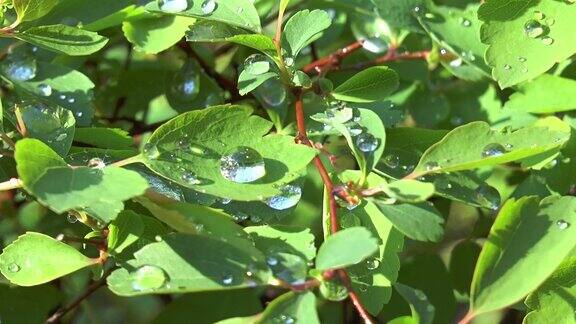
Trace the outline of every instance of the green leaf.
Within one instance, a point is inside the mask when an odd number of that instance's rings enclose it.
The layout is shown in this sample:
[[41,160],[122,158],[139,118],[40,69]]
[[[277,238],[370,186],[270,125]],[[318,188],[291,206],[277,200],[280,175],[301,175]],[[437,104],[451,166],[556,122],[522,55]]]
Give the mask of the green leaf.
[[424,324],[431,324],[434,318],[435,310],[434,306],[430,302],[425,294],[421,291],[405,285],[398,283],[394,285],[396,290],[408,303],[412,312],[412,319],[413,323]]
[[165,16],[159,17],[150,15],[141,19],[124,21],[122,24],[122,29],[127,40],[133,44],[136,50],[150,54],[156,54],[165,50],[173,46],[184,37],[189,28],[196,20],[192,18],[175,16]]
[[[209,194],[228,199],[244,201],[259,200],[280,194],[279,188],[298,178],[306,166],[316,154],[315,150],[302,145],[295,144],[292,137],[274,134],[261,137],[269,132],[272,126],[270,122],[256,116],[251,116],[250,108],[239,106],[216,106],[204,110],[185,113],[166,123],[156,130],[149,140],[144,155],[144,162],[151,170],[186,187]],[[250,147],[263,157],[266,174],[255,182],[247,183],[239,183],[228,180],[222,175],[220,168],[220,160],[222,156],[232,153],[240,147]],[[195,173],[196,181],[189,181],[191,173]],[[205,125],[212,125],[207,129]]]
[[54,287],[50,285],[46,285],[34,287],[10,287],[6,285],[0,285],[0,299],[4,301],[0,305],[0,314],[2,314],[3,322],[8,323],[24,324],[27,323],[42,323],[49,316],[50,312],[62,302],[63,294]]
[[[320,122],[332,127],[346,138],[348,145],[357,161],[364,178],[368,177],[374,167],[384,152],[386,139],[386,131],[380,117],[374,112],[368,109],[353,109],[349,107],[341,109],[331,109],[325,113],[319,113],[310,117],[314,120]],[[365,152],[361,150],[358,144],[360,141],[367,143],[374,141],[378,147],[374,150]],[[363,131],[357,135],[352,132],[359,129]],[[354,116],[359,120],[358,122],[350,121]],[[361,178],[360,182],[365,181]]]
[[525,112],[541,114],[548,114],[573,110],[576,105],[576,99],[569,94],[576,92],[576,81],[562,77],[545,74],[532,81],[524,83],[519,85],[518,91],[511,95],[503,108],[515,112]]
[[291,250],[292,253],[301,255],[309,261],[312,261],[316,255],[316,249],[314,243],[315,238],[309,229],[303,229],[294,227],[275,225],[277,226],[259,226],[245,227],[244,230],[252,236],[252,239],[260,250],[271,250],[280,249]]
[[382,201],[375,199],[371,199],[383,215],[391,221],[398,230],[414,240],[438,242],[442,239],[444,232],[443,226],[444,220],[432,205],[427,203],[389,205]]
[[47,169],[67,166],[67,163],[55,152],[45,144],[38,140],[34,139],[22,139],[16,143],[15,158],[17,165],[18,174],[24,185],[24,187],[28,189],[36,180],[40,178]]
[[433,195],[435,191],[434,184],[422,182],[414,180],[398,180],[383,186],[383,190],[389,197],[397,199],[401,201],[408,202],[420,202],[425,201]]
[[[72,111],[79,126],[86,126],[90,125],[94,114],[94,109],[92,103],[92,92],[95,86],[89,78],[80,72],[74,70],[69,67],[42,62],[38,62],[36,77],[31,80],[25,82],[14,80],[10,80],[15,86],[17,92],[24,97],[28,97],[54,105],[57,105]],[[51,95],[47,97],[40,89],[47,86],[50,88]]]
[[119,150],[128,150],[133,148],[133,140],[129,133],[121,129],[115,128],[93,127],[88,127],[84,128],[76,128],[74,136],[74,141],[94,146],[100,148]]
[[486,122],[474,122],[469,124],[456,128],[449,133],[439,142],[430,147],[424,154],[415,170],[415,173],[448,172],[471,169],[516,161],[550,151],[563,145],[569,139],[569,133],[565,133],[551,130],[545,127],[534,126],[522,128],[513,132],[506,130],[492,130]]
[[550,196],[540,201],[538,197],[529,196],[516,200],[510,200],[502,208],[483,247],[476,266],[471,291],[471,313],[479,314],[503,308],[516,302],[535,289],[550,276],[562,261],[576,245],[576,225],[576,198],[570,197]]
[[573,312],[576,307],[576,302],[574,297],[576,296],[576,283],[574,279],[576,272],[576,258],[570,257],[564,261],[546,281],[535,291],[526,298],[525,303],[530,310],[524,319],[523,323],[532,324],[548,322],[569,323],[576,323],[576,313]]
[[[146,246],[134,254],[135,259],[128,261],[129,266],[114,271],[107,279],[109,288],[115,293],[122,296],[131,296],[154,293],[162,294],[233,289],[249,287],[261,284],[267,284],[269,277],[269,272],[262,254],[254,248],[247,245],[238,245],[229,243],[219,238],[199,235],[174,234],[163,237],[162,241],[150,244]],[[246,275],[249,270],[251,275]]]
[[12,4],[20,22],[30,21],[38,19],[46,15],[58,4],[58,0],[13,0]]
[[318,324],[320,323],[316,309],[316,296],[311,291],[301,293],[289,292],[275,299],[267,307],[260,318],[256,323],[297,322],[303,322],[311,324]]
[[[566,60],[576,52],[576,44],[572,39],[573,22],[576,17],[576,7],[565,1],[547,1],[525,0],[516,1],[498,0],[491,0],[483,2],[478,11],[478,16],[484,23],[481,30],[481,37],[483,42],[489,45],[486,55],[486,61],[492,68],[492,75],[502,88],[506,88],[536,77],[550,69],[554,64]],[[548,26],[549,18],[555,21]],[[541,17],[537,12],[543,13]]]
[[35,138],[40,140],[46,144],[60,155],[65,156],[70,149],[74,136],[76,121],[71,111],[58,106],[51,106],[40,103],[25,104],[19,109],[23,121],[28,133],[29,137]]
[[42,284],[48,282],[89,266],[95,264],[95,261],[85,256],[72,247],[43,234],[39,233],[30,232],[21,236],[4,249],[0,257],[0,270],[3,275],[14,284],[21,286],[33,286]]
[[453,53],[463,61],[475,67],[485,75],[490,77],[490,68],[483,59],[485,53],[488,46],[482,43],[479,38],[480,29],[482,22],[478,20],[476,13],[478,5],[473,4],[468,6],[464,11],[453,7],[439,6],[433,6],[428,12],[435,18],[428,18],[425,16],[419,16],[419,21],[427,32],[446,50]]
[[[245,95],[251,92],[257,88],[265,82],[272,78],[278,78],[279,76],[278,72],[274,71],[267,71],[270,69],[270,64],[274,64],[267,61],[258,61],[250,64],[244,67],[238,78],[238,88],[240,95]],[[252,69],[260,69],[256,71]],[[259,64],[262,67],[258,67]],[[262,71],[266,71],[268,72],[260,72]]]
[[[208,14],[204,14],[202,7],[203,1],[189,1],[187,10],[176,13],[177,15],[215,21],[246,29],[258,33],[261,31],[260,19],[253,3],[248,0],[228,0],[226,1],[218,1],[215,10]],[[153,1],[148,3],[145,7],[146,10],[157,13],[166,13],[161,10],[157,2]]]
[[283,47],[288,51],[288,55],[294,59],[296,58],[301,50],[315,40],[320,37],[320,33],[329,28],[331,24],[331,19],[327,12],[323,10],[315,9],[317,10],[303,10],[298,12],[291,16],[284,27],[283,34]]
[[400,0],[396,1],[380,0],[371,0],[374,4],[380,17],[393,27],[399,29],[405,29],[413,31],[418,31],[422,29],[416,18],[416,15],[426,13],[426,9],[424,6],[425,0]]
[[316,268],[320,270],[325,270],[342,268],[359,263],[375,252],[378,248],[377,240],[373,237],[371,232],[362,227],[355,227],[342,230],[329,236],[322,245],[319,250],[316,260]]
[[463,171],[427,176],[425,178],[432,178],[428,181],[433,181],[436,191],[438,195],[452,200],[459,201],[472,206],[481,207],[495,210],[500,206],[501,200],[498,190],[488,184],[471,171]]
[[356,74],[337,87],[332,93],[333,97],[339,100],[351,102],[370,102],[384,99],[397,89],[399,85],[399,79],[397,74],[392,70],[384,66],[373,67],[368,68]]
[[16,34],[16,37],[24,41],[57,53],[73,56],[80,56],[92,54],[103,48],[107,44],[108,39],[93,32],[77,28],[64,25],[52,25],[44,26],[32,27]]
[[230,42],[249,47],[258,50],[273,59],[277,59],[277,55],[275,45],[272,38],[262,34],[247,34],[245,30],[222,23],[211,21],[198,21],[189,31],[186,36],[187,40],[191,42]]
[[134,212],[129,210],[123,210],[114,221],[112,221],[108,227],[108,237],[107,235],[108,251],[109,251],[115,254],[120,254],[127,248],[136,242],[142,234],[144,230],[144,224],[141,218],[141,216]]

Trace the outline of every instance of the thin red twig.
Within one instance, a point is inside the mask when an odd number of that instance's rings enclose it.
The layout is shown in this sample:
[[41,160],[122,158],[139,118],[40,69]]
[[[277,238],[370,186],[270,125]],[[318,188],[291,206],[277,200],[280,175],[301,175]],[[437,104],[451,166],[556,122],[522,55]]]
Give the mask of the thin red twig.
[[[338,232],[339,228],[339,224],[337,214],[337,210],[338,206],[336,200],[334,192],[334,184],[329,174],[320,157],[316,156],[313,161],[316,168],[319,172],[329,196],[330,230],[332,234]],[[303,100],[301,91],[297,90],[295,93],[296,98],[295,109],[298,132],[296,140],[301,143],[308,146],[313,147],[312,143],[307,136],[307,133],[305,123],[305,117],[303,109]],[[349,296],[354,306],[365,323],[370,324],[374,323],[371,317],[352,288],[350,278],[344,269],[338,271],[341,279],[349,292]]]
[[365,62],[360,63],[345,67],[338,68],[341,70],[360,70],[371,66],[380,65],[388,62],[408,60],[427,59],[431,52],[427,51],[411,52],[398,53],[395,49],[391,48],[386,55],[377,58],[371,61]]
[[306,73],[310,73],[314,72],[319,73],[325,72],[330,69],[339,65],[343,59],[361,48],[362,48],[363,42],[361,39],[325,57],[319,59],[305,66],[302,70]]

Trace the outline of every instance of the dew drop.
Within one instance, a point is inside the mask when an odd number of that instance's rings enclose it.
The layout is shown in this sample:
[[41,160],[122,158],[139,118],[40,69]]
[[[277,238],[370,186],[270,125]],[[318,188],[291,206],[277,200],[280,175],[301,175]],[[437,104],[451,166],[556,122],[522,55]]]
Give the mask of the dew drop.
[[384,159],[384,163],[389,167],[393,169],[395,169],[399,166],[400,162],[400,160],[398,156],[394,155],[387,155]]
[[208,0],[204,1],[201,7],[203,15],[209,15],[211,14],[217,9],[218,5],[216,1],[214,0]]
[[363,133],[357,137],[356,142],[357,147],[363,152],[366,153],[371,153],[375,151],[379,146],[379,140],[369,133]]
[[540,36],[544,33],[544,29],[540,23],[538,21],[534,20],[530,20],[524,24],[524,31],[527,36],[531,38],[536,38]]
[[3,70],[7,73],[10,79],[18,81],[28,81],[32,79],[36,76],[37,68],[37,64],[35,59],[31,57],[22,57],[18,58],[8,58],[3,66]]
[[471,22],[471,21],[465,18],[461,18],[461,22],[460,20],[462,26],[466,27],[470,27],[472,23]]
[[43,83],[38,85],[38,89],[40,94],[45,97],[49,97],[52,93],[52,87],[49,85]]
[[543,37],[541,41],[542,41],[543,44],[549,46],[547,45],[552,45],[554,43],[554,39],[550,37],[546,36],[547,37]]
[[481,154],[482,158],[484,158],[497,157],[505,154],[506,150],[504,146],[498,143],[493,143],[486,145],[483,149]]
[[200,89],[200,76],[196,67],[193,63],[187,62],[182,68],[181,70],[176,73],[170,82],[168,91],[169,91],[170,96],[174,98],[179,101],[189,102],[194,100],[199,93]]
[[196,174],[192,172],[184,172],[181,177],[182,181],[183,181],[190,185],[197,185],[201,183]]
[[271,65],[268,59],[264,55],[260,54],[254,54],[248,57],[247,57],[244,63],[244,71],[252,75],[260,75],[270,71]]
[[289,315],[281,314],[277,316],[277,317],[275,320],[276,323],[283,324],[294,324],[295,322],[295,318]]
[[21,268],[18,264],[14,263],[12,263],[8,265],[8,271],[13,272],[11,273],[16,273],[20,271],[21,269]]
[[154,160],[160,157],[160,152],[155,144],[149,143],[144,146],[143,152],[146,158],[150,160]]
[[535,11],[534,14],[534,18],[537,20],[541,20],[545,18],[545,14],[543,12],[539,11]]
[[250,218],[247,214],[240,212],[238,212],[232,215],[233,220],[237,223],[241,223],[244,222]]
[[257,91],[261,99],[268,105],[275,107],[282,105],[285,102],[287,95],[286,89],[284,87],[278,79],[273,78],[268,80],[258,87]]
[[510,70],[511,68],[511,66],[507,64],[504,65],[504,70]]
[[78,223],[78,219],[74,214],[70,213],[67,216],[67,221],[72,224],[76,223],[77,221]]
[[459,57],[449,62],[449,65],[452,67],[458,67],[462,66],[463,62],[463,59]]
[[60,142],[66,139],[69,136],[66,133],[62,133],[60,134],[55,138],[56,142]]
[[220,204],[226,205],[231,203],[232,201],[231,199],[227,198],[222,198],[220,202],[222,203]]
[[438,163],[434,161],[430,161],[425,163],[425,167],[426,171],[434,171],[440,169],[440,167]]
[[362,127],[356,123],[354,122],[346,126],[348,131],[352,136],[356,136],[360,135],[364,131]]
[[186,0],[158,0],[158,5],[161,10],[165,12],[174,13],[181,12],[187,9],[188,7],[188,1]]
[[518,61],[523,63],[527,61],[527,59],[523,57],[518,57]]
[[378,268],[380,264],[380,262],[379,260],[375,258],[371,258],[371,259],[366,260],[366,268],[369,270],[374,270]]
[[266,259],[266,264],[267,262],[268,266],[275,266],[279,263],[278,259],[274,256],[268,256]]
[[563,230],[567,229],[570,225],[570,223],[569,223],[564,220],[558,220],[556,223],[557,227],[561,230]]
[[266,173],[264,160],[260,154],[255,150],[249,147],[242,146],[234,149],[220,159],[220,171],[223,177],[231,181],[238,183],[246,183],[253,182],[263,177]]
[[362,47],[366,50],[372,53],[382,53],[386,52],[389,48],[389,42],[382,38],[381,35],[377,34],[372,37],[370,37],[366,39],[362,42]]
[[294,58],[288,56],[284,58],[284,62],[287,67],[291,67],[294,66],[295,60],[294,62]]
[[270,207],[276,210],[285,210],[293,207],[298,204],[300,200],[302,195],[302,191],[301,187],[294,185],[288,185],[280,189],[281,194],[270,198],[266,200],[266,204]]
[[154,266],[149,265],[145,265],[137,269],[135,273],[132,276],[132,285],[133,290],[138,291],[144,291],[157,289],[163,286],[167,280],[166,274],[161,268]]
[[475,195],[476,201],[482,205],[487,207],[492,210],[496,210],[499,208],[500,200],[500,195],[498,191],[494,188],[486,184],[481,184],[475,191]]

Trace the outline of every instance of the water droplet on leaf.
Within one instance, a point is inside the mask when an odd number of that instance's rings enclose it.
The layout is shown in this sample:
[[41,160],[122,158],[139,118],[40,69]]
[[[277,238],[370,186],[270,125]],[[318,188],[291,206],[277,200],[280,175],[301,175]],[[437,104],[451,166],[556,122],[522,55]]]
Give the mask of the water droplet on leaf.
[[214,0],[208,0],[204,1],[201,7],[203,15],[209,15],[213,13],[217,8],[218,5],[216,1]]
[[38,89],[40,94],[45,97],[49,97],[52,93],[52,87],[49,85],[43,83],[38,85]]
[[180,12],[186,10],[188,6],[188,1],[186,0],[158,0],[158,5],[161,10],[165,12],[174,13]]
[[136,291],[144,291],[157,289],[163,286],[167,280],[167,277],[165,273],[161,268],[154,266],[149,265],[145,265],[137,269],[136,271],[132,276],[132,288]]
[[547,37],[542,38],[542,42],[543,44],[549,46],[547,45],[552,45],[554,43],[554,39],[550,37],[546,36]]
[[527,36],[531,38],[536,38],[540,36],[544,33],[544,29],[543,27],[538,21],[534,20],[530,20],[524,24],[524,31]]
[[563,230],[567,229],[570,225],[569,223],[564,220],[558,220],[556,223],[557,227],[561,230]]
[[266,173],[264,160],[260,154],[255,150],[249,147],[242,146],[234,149],[225,155],[220,160],[220,171],[223,177],[231,181],[239,183],[246,183],[253,182],[263,177]]
[[288,185],[280,189],[281,194],[270,198],[266,200],[266,204],[270,207],[276,210],[285,210],[293,207],[298,204],[301,198],[302,194],[302,190],[299,186],[293,185]]
[[21,268],[18,264],[14,263],[10,263],[8,266],[8,271],[13,272],[11,273],[16,273],[20,271],[21,269]]
[[379,140],[369,133],[363,133],[357,137],[356,142],[357,147],[363,152],[366,153],[370,153],[375,151],[379,146]]
[[498,143],[493,143],[486,145],[483,149],[481,154],[482,158],[484,158],[497,157],[505,154],[506,150],[504,146]]

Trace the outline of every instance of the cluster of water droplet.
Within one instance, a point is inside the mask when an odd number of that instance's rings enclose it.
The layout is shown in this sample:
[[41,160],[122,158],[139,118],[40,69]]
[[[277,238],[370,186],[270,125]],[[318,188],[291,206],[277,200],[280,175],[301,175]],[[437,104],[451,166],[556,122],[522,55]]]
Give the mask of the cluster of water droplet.
[[524,32],[527,36],[531,38],[538,39],[545,45],[550,45],[554,43],[554,39],[548,36],[550,32],[550,28],[555,24],[555,19],[551,17],[547,17],[543,12],[539,11],[535,11],[533,15],[533,19],[528,20],[524,25]]
[[[188,0],[158,0],[158,5],[160,9],[165,12],[172,13],[176,13],[184,11],[189,9],[189,4]],[[202,14],[206,15],[210,15],[217,9],[218,5],[217,1],[213,0],[205,0],[200,7]]]

